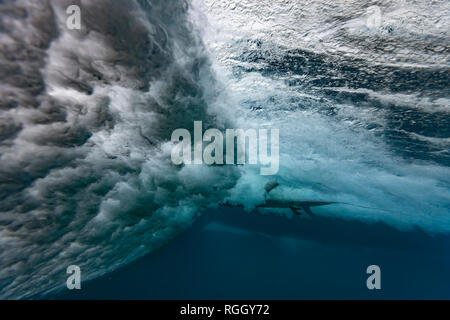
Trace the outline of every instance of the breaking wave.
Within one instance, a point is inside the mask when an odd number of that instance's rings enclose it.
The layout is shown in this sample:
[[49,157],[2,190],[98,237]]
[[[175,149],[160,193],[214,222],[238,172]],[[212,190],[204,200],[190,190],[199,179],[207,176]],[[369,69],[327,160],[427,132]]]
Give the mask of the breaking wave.
[[0,297],[24,297],[54,289],[64,284],[65,270],[71,264],[79,265],[88,279],[108,272],[158,247],[190,225],[202,207],[219,202],[233,185],[240,174],[232,167],[210,168],[201,166],[180,168],[172,165],[168,143],[172,131],[177,128],[191,128],[195,119],[221,129],[228,122],[219,105],[207,56],[187,14],[188,6],[182,1],[82,1],[83,27],[80,32],[65,30],[66,10],[72,1],[7,1],[1,5],[2,44],[1,87],[2,96],[0,177],[1,181],[0,250]]
[[[254,1],[246,1],[110,0],[83,1],[53,0],[7,0],[0,3],[0,93],[0,298],[22,298],[50,292],[64,285],[67,265],[79,265],[88,279],[103,275],[161,246],[191,225],[201,211],[226,199],[252,209],[263,197],[263,188],[268,178],[260,176],[254,167],[174,166],[170,159],[170,135],[175,128],[193,128],[193,121],[202,120],[205,127],[224,128],[272,127],[280,129],[279,197],[300,199],[321,199],[348,203],[317,209],[317,214],[356,219],[385,221],[402,229],[419,227],[431,233],[450,231],[449,152],[450,143],[448,39],[449,1]],[[67,31],[65,9],[74,2],[82,7],[82,31]],[[365,26],[369,7],[377,4],[383,13],[382,25],[371,29]]]
[[[203,37],[214,63],[213,67],[232,97],[239,123],[243,126],[250,123],[280,128],[280,171],[277,178],[283,187],[277,190],[279,197],[295,199],[323,199],[348,203],[316,209],[320,214],[370,221],[384,221],[403,230],[419,227],[431,233],[450,231],[449,155],[450,119],[450,74],[448,55],[450,5],[445,1],[326,1],[226,1],[194,0]],[[239,196],[245,190],[249,206],[260,201],[261,178],[248,171],[239,181],[234,194],[237,202],[242,201]],[[367,23],[374,11],[380,13],[379,25]],[[248,190],[254,190],[253,200]]]

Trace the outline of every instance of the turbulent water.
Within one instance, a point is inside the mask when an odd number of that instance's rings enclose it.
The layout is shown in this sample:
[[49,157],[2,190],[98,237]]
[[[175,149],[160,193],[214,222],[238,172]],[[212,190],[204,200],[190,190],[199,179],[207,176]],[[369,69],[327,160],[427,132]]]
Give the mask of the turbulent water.
[[[32,297],[64,286],[67,265],[80,265],[84,278],[93,278],[109,272],[161,246],[188,227],[204,209],[227,199],[250,210],[263,199],[265,182],[275,178],[282,186],[276,191],[280,197],[346,202],[314,210],[319,215],[371,221],[380,220],[403,230],[419,227],[429,233],[450,233],[450,124],[449,81],[450,5],[448,1],[311,1],[201,0],[186,1],[126,0],[69,1],[63,0],[5,0],[0,2],[0,182],[0,298]],[[263,177],[253,166],[174,166],[170,159],[172,131],[177,128],[192,128],[195,120],[202,120],[205,127],[226,128],[266,127],[280,129],[280,171],[276,177]],[[65,9],[75,2],[82,7],[82,30],[67,30]],[[375,7],[382,14],[378,24],[368,23]]]

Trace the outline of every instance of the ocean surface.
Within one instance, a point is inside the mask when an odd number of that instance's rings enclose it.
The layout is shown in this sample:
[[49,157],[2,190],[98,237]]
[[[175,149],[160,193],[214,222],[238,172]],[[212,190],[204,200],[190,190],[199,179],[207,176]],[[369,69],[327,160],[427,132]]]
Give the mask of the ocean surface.
[[[197,298],[450,298],[450,94],[450,5],[449,1],[251,0],[100,0],[92,1],[46,0],[3,0],[0,9],[0,298],[94,298],[192,299]],[[260,176],[258,166],[175,166],[171,161],[171,133],[178,128],[193,129],[194,121],[202,121],[205,128],[278,128],[280,133],[280,169],[276,176]],[[337,203],[314,209],[314,217],[295,216],[289,209],[255,209],[264,199],[264,186],[275,179],[280,185],[272,195],[285,200],[323,200]],[[82,291],[69,291],[65,289],[68,265],[79,265],[82,271]],[[68,30],[66,8],[75,2],[81,9],[81,30]],[[382,290],[367,290],[367,266],[380,265]],[[225,208],[219,205],[226,201],[240,208]]]

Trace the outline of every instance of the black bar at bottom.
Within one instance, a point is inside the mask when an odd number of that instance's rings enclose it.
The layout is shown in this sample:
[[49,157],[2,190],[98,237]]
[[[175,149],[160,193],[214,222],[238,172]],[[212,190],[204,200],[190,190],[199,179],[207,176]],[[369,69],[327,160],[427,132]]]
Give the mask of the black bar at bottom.
[[79,316],[91,316],[96,314],[104,316],[105,313],[112,313],[117,316],[123,317],[127,320],[142,318],[147,319],[274,319],[296,319],[330,315],[334,317],[338,315],[350,316],[354,315],[363,320],[366,316],[383,316],[396,309],[404,315],[408,313],[415,313],[421,309],[437,311],[437,307],[448,308],[450,301],[387,301],[383,300],[371,301],[362,300],[358,301],[343,300],[323,301],[271,300],[198,300],[192,301],[166,300],[162,301],[154,300],[137,301],[133,300],[95,300],[85,301],[81,300],[67,301],[0,301],[0,307],[3,313],[5,309],[11,308],[12,314],[18,316],[22,311],[45,315],[63,312],[64,315]]

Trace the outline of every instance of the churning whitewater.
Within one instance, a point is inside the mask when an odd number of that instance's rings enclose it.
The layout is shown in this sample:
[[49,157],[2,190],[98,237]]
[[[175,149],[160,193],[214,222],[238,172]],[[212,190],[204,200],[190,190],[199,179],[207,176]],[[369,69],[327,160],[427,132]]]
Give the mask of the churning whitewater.
[[[283,1],[141,0],[8,0],[0,2],[0,107],[0,298],[36,297],[64,286],[67,265],[80,265],[85,280],[101,276],[160,247],[187,228],[206,209],[226,201],[251,210],[264,199],[264,187],[271,178],[279,181],[278,198],[318,200],[341,203],[315,210],[316,214],[372,221],[381,220],[403,230],[418,227],[429,233],[450,232],[450,162],[449,71],[448,56],[450,3],[446,1],[353,1],[345,0]],[[171,160],[171,133],[178,128],[193,130],[194,121],[202,121],[204,128],[279,128],[280,156],[277,177],[260,176],[258,168],[250,166],[175,166]],[[75,3],[82,8],[82,30],[66,29],[66,7]],[[379,24],[367,24],[373,5],[381,12]],[[279,214],[292,215],[291,211],[280,209]]]

